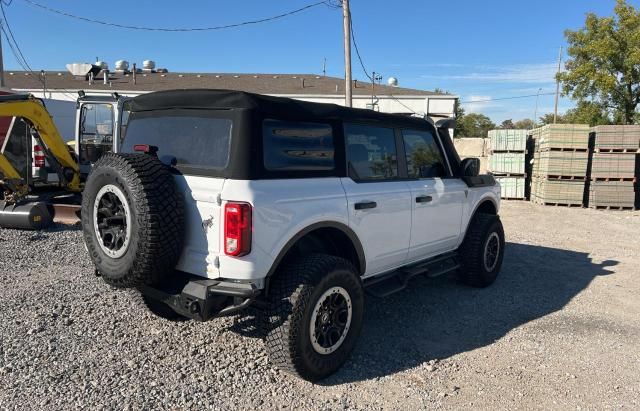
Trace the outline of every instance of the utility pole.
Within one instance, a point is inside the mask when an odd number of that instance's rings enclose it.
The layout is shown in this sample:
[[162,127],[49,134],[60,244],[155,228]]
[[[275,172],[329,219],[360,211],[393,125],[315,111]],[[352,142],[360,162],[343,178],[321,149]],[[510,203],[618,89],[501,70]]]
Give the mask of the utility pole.
[[5,87],[4,71],[3,60],[2,41],[1,30],[0,33],[0,87]]
[[351,57],[351,20],[349,4],[349,0],[342,0],[343,12],[344,49],[345,67],[345,105],[348,107],[352,107],[352,80]]
[[326,77],[326,63],[327,61],[326,56],[323,61],[323,68],[322,73],[323,71],[323,77]]
[[558,60],[558,68],[556,78],[556,92],[555,96],[554,115],[554,124],[556,124],[557,120],[558,104],[560,88],[560,83],[558,78],[557,75],[560,74],[561,68],[562,56],[563,48],[561,45],[560,48]]

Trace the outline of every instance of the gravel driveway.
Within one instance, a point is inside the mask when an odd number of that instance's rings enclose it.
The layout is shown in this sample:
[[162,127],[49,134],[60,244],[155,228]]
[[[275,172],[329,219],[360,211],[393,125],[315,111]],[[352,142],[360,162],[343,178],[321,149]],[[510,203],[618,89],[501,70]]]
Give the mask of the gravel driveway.
[[366,321],[355,355],[339,373],[318,385],[303,382],[270,368],[252,317],[219,319],[206,323],[168,323],[153,317],[135,304],[129,292],[113,291],[94,275],[77,227],[60,227],[41,233],[0,230],[0,409],[196,409],[207,408],[386,409],[465,408],[538,409],[640,408],[640,213],[542,207],[523,202],[505,202],[501,212],[508,241],[502,274],[492,287],[480,291],[458,285],[453,277],[414,280],[409,289],[385,299],[368,298],[365,313]]

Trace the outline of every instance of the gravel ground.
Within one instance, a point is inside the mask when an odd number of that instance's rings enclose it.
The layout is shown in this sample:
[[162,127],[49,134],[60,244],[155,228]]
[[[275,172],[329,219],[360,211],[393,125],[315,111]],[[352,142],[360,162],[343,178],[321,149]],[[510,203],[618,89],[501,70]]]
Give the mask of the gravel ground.
[[298,380],[269,367],[261,340],[253,333],[254,322],[251,317],[224,318],[207,323],[170,323],[154,318],[134,302],[129,292],[113,291],[94,276],[77,227],[60,227],[41,233],[0,230],[0,409],[142,409],[260,408],[333,409],[513,408],[565,409],[640,408],[640,212],[617,212],[543,207],[521,202],[505,202],[501,212],[508,241],[502,274],[492,287],[480,291],[459,286],[454,278],[416,279],[409,289],[385,299],[367,298],[366,321],[356,352],[342,370],[318,386]]

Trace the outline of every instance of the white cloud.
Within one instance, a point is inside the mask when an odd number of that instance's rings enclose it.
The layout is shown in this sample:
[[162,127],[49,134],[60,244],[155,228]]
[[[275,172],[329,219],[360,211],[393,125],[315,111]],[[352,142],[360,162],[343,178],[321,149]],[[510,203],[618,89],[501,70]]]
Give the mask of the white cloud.
[[464,109],[467,113],[480,112],[496,104],[491,101],[491,96],[487,95],[470,95],[465,98],[461,98],[461,104]]
[[550,84],[555,82],[554,78],[558,66],[552,63],[544,64],[526,64],[495,66],[472,66],[473,71],[457,74],[449,74],[435,75],[433,74],[423,75],[422,78],[431,78],[445,80],[473,81],[528,84]]

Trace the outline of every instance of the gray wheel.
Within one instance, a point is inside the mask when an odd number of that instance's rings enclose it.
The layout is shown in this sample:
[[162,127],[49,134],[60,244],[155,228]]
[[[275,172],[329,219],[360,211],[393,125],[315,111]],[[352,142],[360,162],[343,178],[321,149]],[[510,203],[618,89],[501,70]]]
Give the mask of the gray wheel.
[[500,218],[496,215],[478,213],[471,221],[464,240],[459,250],[462,266],[459,272],[460,278],[465,284],[475,287],[486,287],[492,284],[500,271],[503,259],[505,246],[504,231]]

